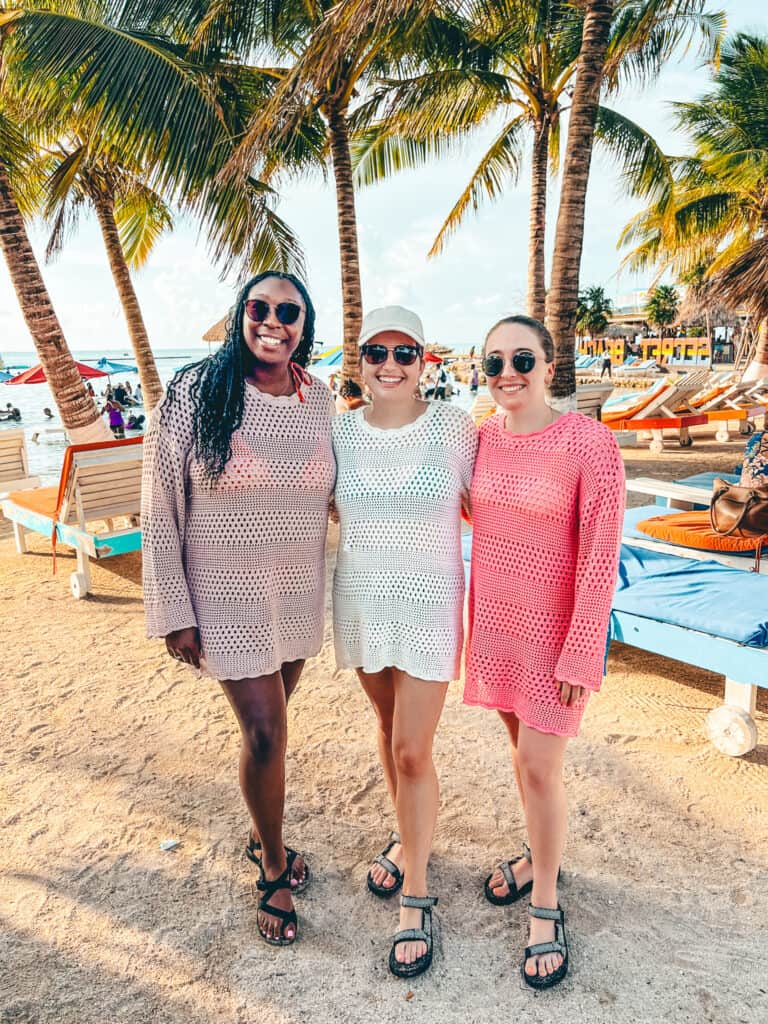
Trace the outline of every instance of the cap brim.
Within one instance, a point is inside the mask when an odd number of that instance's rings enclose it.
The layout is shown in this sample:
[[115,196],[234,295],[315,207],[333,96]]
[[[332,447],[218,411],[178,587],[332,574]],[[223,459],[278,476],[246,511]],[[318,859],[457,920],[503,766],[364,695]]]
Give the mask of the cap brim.
[[361,334],[357,343],[361,346],[380,334],[388,332],[396,332],[404,335],[412,339],[422,350],[425,346],[424,339],[415,332],[399,323],[377,325],[377,326]]

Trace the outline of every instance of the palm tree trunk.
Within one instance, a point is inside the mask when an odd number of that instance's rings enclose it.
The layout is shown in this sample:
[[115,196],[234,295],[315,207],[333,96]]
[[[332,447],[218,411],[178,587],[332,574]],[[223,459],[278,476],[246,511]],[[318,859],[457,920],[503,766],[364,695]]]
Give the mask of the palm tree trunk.
[[555,343],[557,366],[551,390],[554,399],[564,399],[563,405],[575,407],[575,321],[577,312],[580,266],[583,244],[585,206],[599,96],[613,9],[613,0],[588,0],[571,110],[557,222],[551,284],[547,300],[547,322]]
[[124,313],[131,343],[136,361],[146,413],[150,413],[162,397],[163,389],[154,358],[142,314],[122,248],[114,215],[114,198],[107,193],[101,193],[93,199],[112,273]]
[[756,381],[768,376],[768,320],[764,319],[760,321],[758,339],[753,359],[744,372],[742,379],[744,381]]
[[63,425],[72,443],[86,443],[111,439],[111,434],[98,412],[95,402],[85,391],[82,380],[54,310],[44,282],[4,165],[0,160],[0,243],[24,318],[33,340]]
[[330,144],[336,189],[343,306],[343,377],[360,382],[360,374],[358,342],[362,321],[362,301],[354,190],[346,110],[330,104],[326,110],[330,137]]
[[533,145],[529,231],[528,285],[528,315],[542,321],[545,317],[546,305],[545,261],[545,239],[547,196],[547,178],[549,153],[550,125],[547,120],[536,126]]

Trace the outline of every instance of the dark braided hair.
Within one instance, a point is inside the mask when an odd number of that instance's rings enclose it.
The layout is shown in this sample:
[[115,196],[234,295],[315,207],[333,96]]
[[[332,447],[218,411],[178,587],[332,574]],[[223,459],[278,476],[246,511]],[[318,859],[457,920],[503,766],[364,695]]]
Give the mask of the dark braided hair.
[[287,281],[296,288],[305,305],[304,333],[291,359],[303,367],[309,363],[314,343],[315,310],[305,285],[294,275],[277,271],[267,271],[251,278],[242,288],[226,324],[226,340],[216,353],[199,361],[186,365],[177,372],[169,384],[161,412],[161,419],[178,399],[177,388],[186,379],[190,379],[189,393],[193,407],[194,457],[203,464],[205,476],[212,486],[217,482],[232,454],[231,439],[233,432],[241,426],[244,406],[245,378],[249,363],[242,327],[246,299],[253,286],[268,278],[276,278]]

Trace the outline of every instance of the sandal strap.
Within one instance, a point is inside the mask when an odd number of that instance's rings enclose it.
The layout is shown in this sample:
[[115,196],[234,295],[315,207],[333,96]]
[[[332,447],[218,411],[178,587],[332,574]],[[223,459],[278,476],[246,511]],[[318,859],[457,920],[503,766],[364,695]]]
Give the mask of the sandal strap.
[[501,862],[498,866],[507,884],[511,894],[514,894],[517,890],[517,884],[512,871],[512,866],[515,862],[514,860]]
[[277,891],[283,889],[291,889],[290,878],[291,880],[290,864],[287,865],[283,872],[274,880],[268,880],[263,876],[257,883],[257,889],[261,892],[266,893],[262,900],[268,900]]
[[401,907],[407,907],[421,909],[424,911],[430,911],[438,902],[438,898],[429,896],[425,897],[418,897],[406,895],[401,895],[400,902]]
[[532,864],[532,856],[531,851],[529,846],[524,841],[523,846],[523,858],[527,860],[528,862]]
[[391,830],[389,836],[389,841],[393,844],[400,844],[401,840],[399,832],[395,830]]
[[422,928],[410,928],[396,932],[393,939],[393,944],[396,945],[400,943],[411,941],[421,941],[429,945],[430,937]]
[[558,953],[565,956],[566,948],[561,942],[554,940],[555,941],[543,942],[526,947],[524,955],[526,959],[535,956],[551,953]]
[[529,916],[540,919],[551,920],[564,924],[564,914],[562,908],[558,907],[557,909],[545,908],[537,907],[531,904],[528,908],[528,912]]
[[291,909],[290,911],[286,911],[278,907],[271,905],[266,898],[262,898],[259,902],[259,909],[272,916],[279,918],[284,922],[297,924],[297,917],[295,909]]
[[382,852],[374,858],[374,863],[384,868],[388,873],[394,877],[397,882],[401,876],[401,872],[397,865],[392,861]]

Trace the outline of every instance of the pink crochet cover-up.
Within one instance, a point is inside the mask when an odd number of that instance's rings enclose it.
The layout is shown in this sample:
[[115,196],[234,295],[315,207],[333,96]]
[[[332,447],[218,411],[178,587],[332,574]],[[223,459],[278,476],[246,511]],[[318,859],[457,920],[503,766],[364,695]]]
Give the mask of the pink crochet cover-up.
[[253,678],[273,672],[284,663],[317,655],[323,643],[326,533],[329,501],[335,477],[335,462],[331,444],[332,396],[325,384],[314,378],[302,387],[302,396],[271,396],[246,383],[242,424],[232,435],[232,455],[216,485],[210,489],[192,449],[192,406],[187,378],[177,385],[177,400],[160,422],[160,407],[154,411],[144,444],[142,511],[144,599],[148,636],[161,637],[181,628],[199,626],[206,673],[218,679]]
[[514,713],[524,724],[542,732],[575,737],[587,702],[587,692],[570,708],[559,701],[559,682],[569,682],[597,692],[602,680],[610,609],[616,584],[624,505],[624,469],[619,449],[609,428],[578,413],[567,413],[542,431],[518,436],[504,430],[504,413],[498,413],[482,424],[471,490],[473,529],[465,703]]

